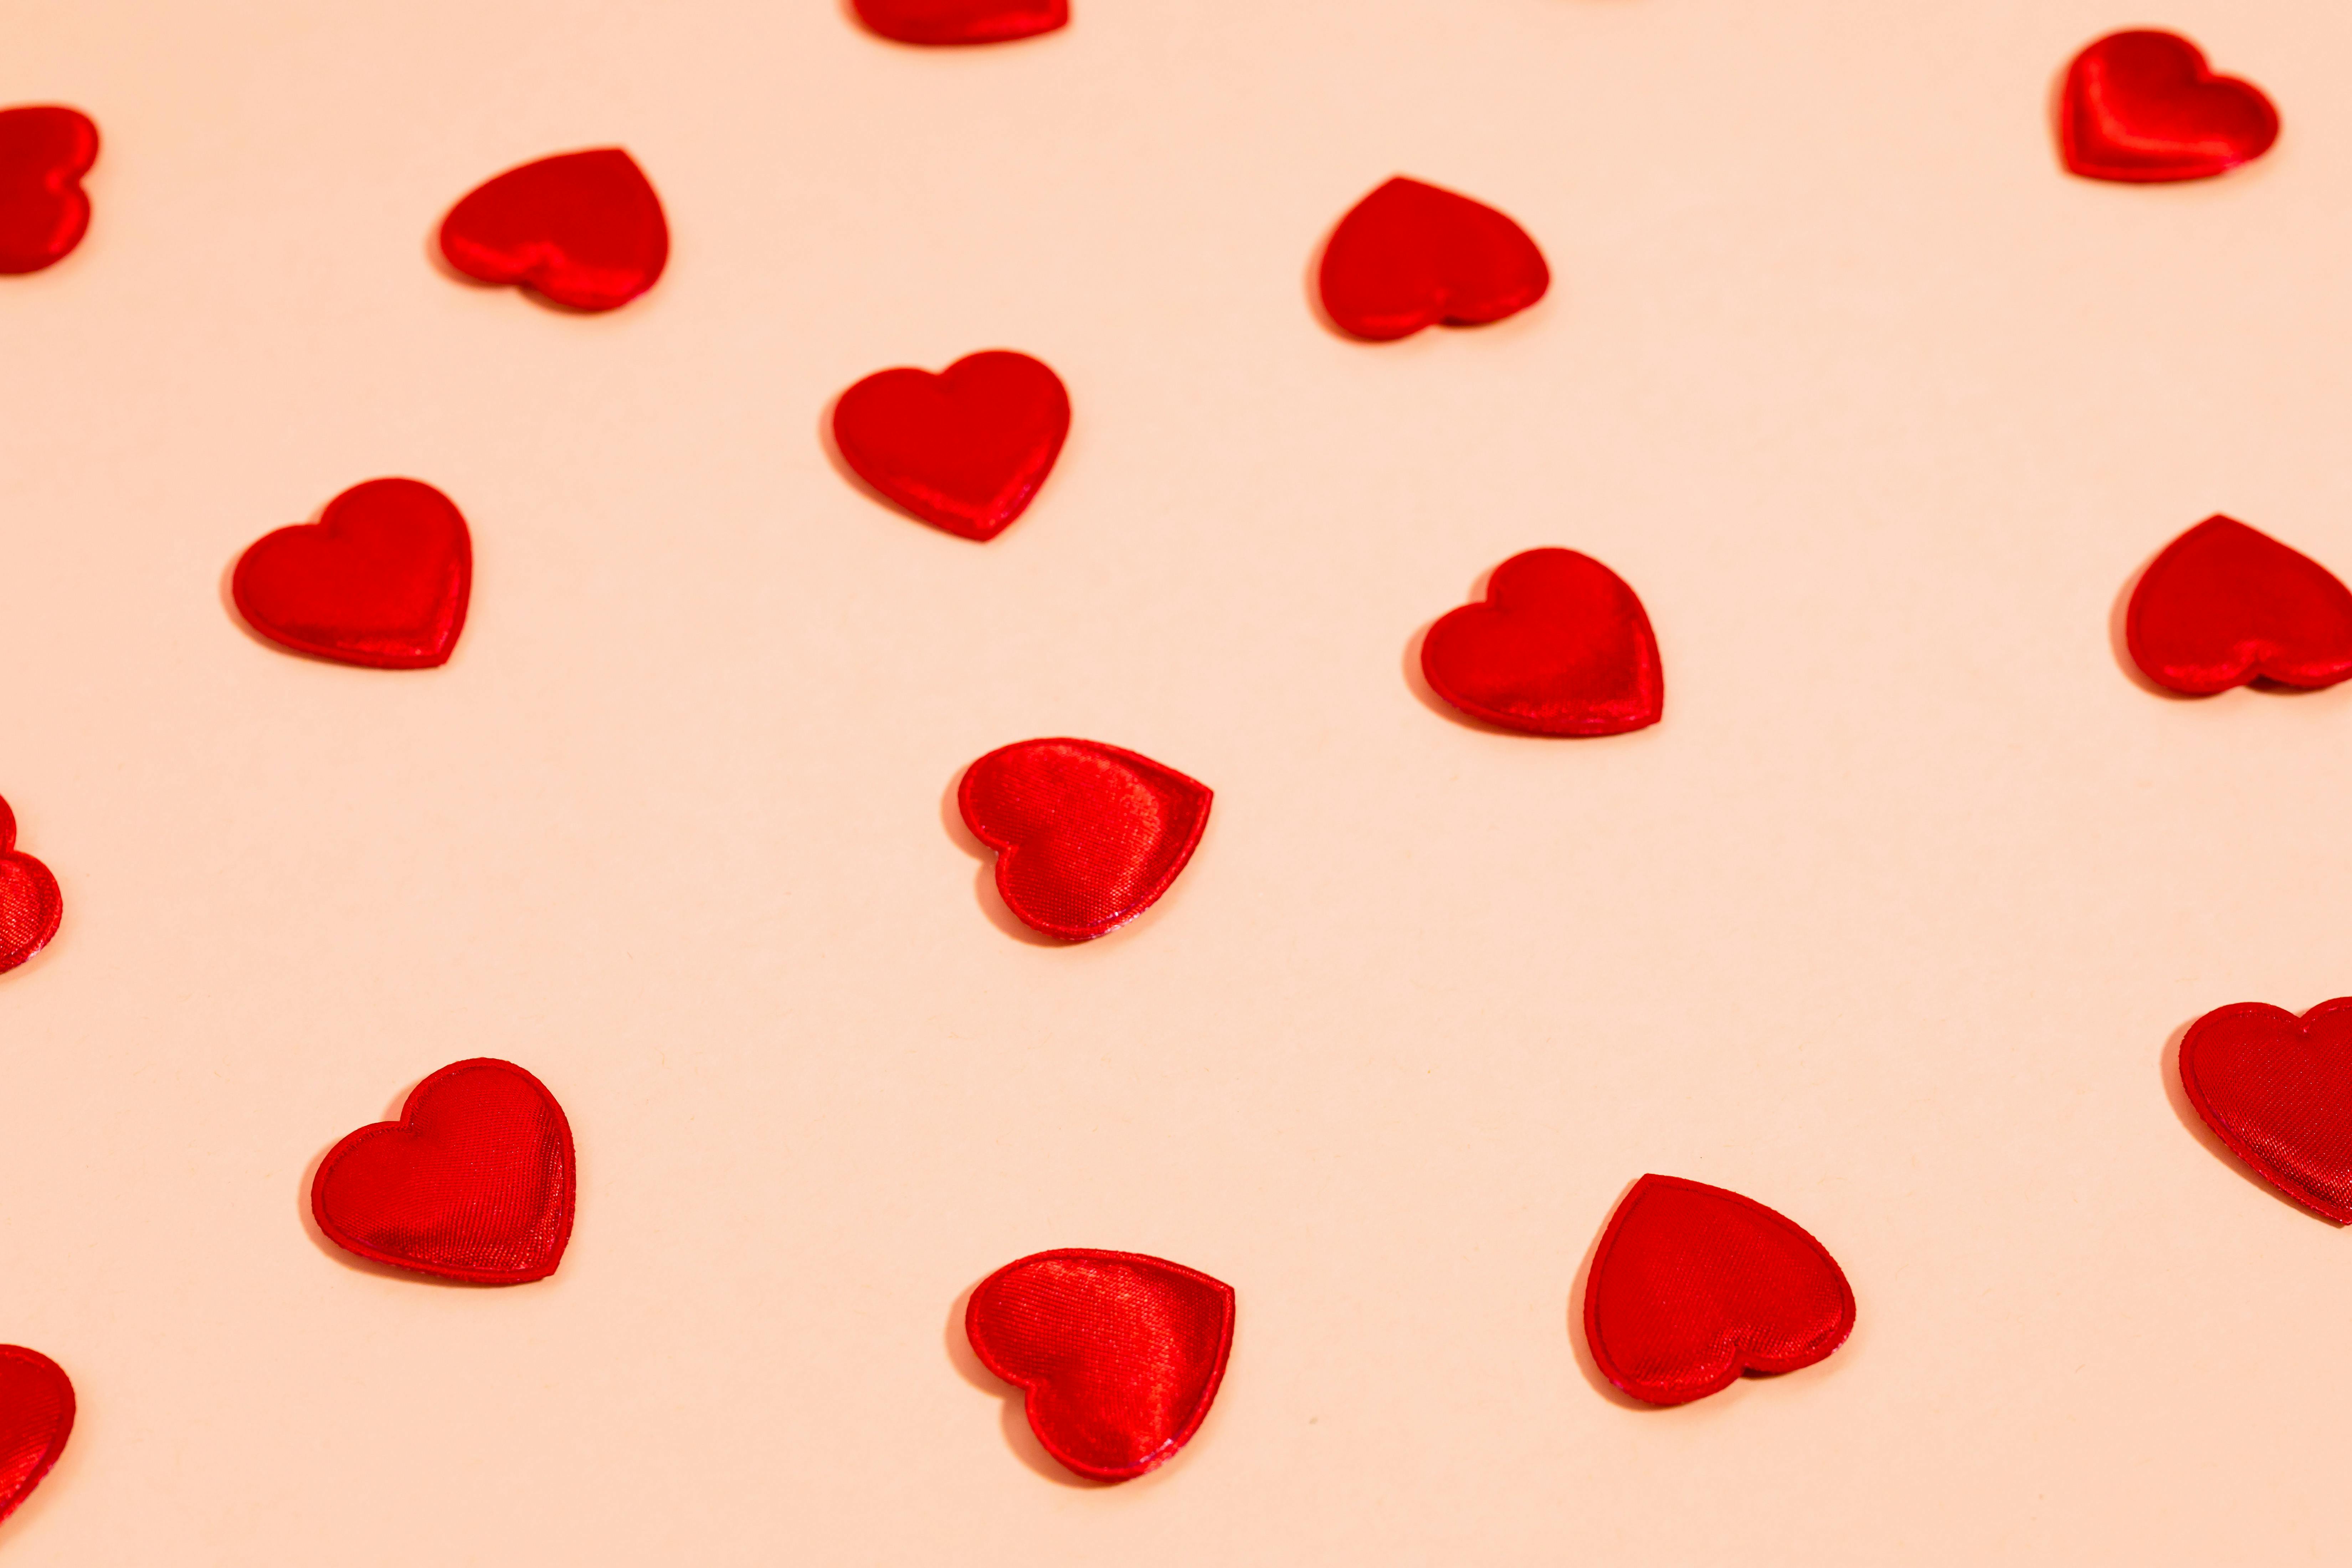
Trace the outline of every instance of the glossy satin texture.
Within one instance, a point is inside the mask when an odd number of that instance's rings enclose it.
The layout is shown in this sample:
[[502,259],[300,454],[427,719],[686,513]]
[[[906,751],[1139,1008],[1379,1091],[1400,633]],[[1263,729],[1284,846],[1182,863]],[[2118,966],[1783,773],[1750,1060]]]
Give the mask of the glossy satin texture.
[[23,106],[0,110],[0,274],[26,274],[52,266],[74,250],[86,234],[91,205],[79,182],[95,163],[100,144],[94,123],[79,110],[58,106]]
[[2226,1005],[2200,1018],[2183,1037],[2178,1057],[2182,1086],[2200,1117],[2249,1167],[2292,1200],[2340,1225],[2352,1224],[2352,996],[2326,1001],[2299,1017],[2284,1009],[2257,1002]]
[[840,395],[832,416],[835,439],[842,457],[868,485],[914,515],[950,533],[982,542],[994,537],[1024,512],[1054,467],[1069,429],[1071,407],[1064,384],[1049,366],[1024,353],[986,350],[961,359],[939,374],[903,366],[868,375]]
[[341,1140],[321,1162],[312,1185],[312,1209],[321,1230],[338,1245],[363,1258],[430,1275],[478,1284],[508,1285],[540,1279],[555,1272],[572,1233],[574,1202],[574,1150],[568,1121],[554,1097],[530,1074],[511,1063],[482,1058],[451,1065],[425,1079],[408,1097],[400,1121],[364,1126]]
[[40,860],[15,849],[17,824],[6,801],[0,798],[0,973],[20,966],[47,945],[58,931],[62,916],[62,894],[53,875]]
[[1213,795],[1208,787],[1139,753],[1090,741],[1057,738],[1022,742],[992,752],[969,765],[958,788],[958,805],[967,827],[998,853],[996,888],[1009,910],[1033,929],[1073,942],[1098,937],[1143,912],[1164,893],[1188,862],[1204,829]]
[[2245,524],[2217,514],[2180,535],[2145,570],[2126,610],[2126,642],[2135,663],[2150,680],[2170,690],[2191,695],[2211,694],[2260,679],[2305,689],[2330,686],[2352,675],[2352,591],[2319,563]]
[[1025,1415],[1040,1443],[1057,1461],[1082,1476],[1103,1481],[1127,1480],[1159,1467],[1188,1443],[1209,1411],[1223,1375],[1234,1333],[1236,1298],[1232,1289],[1209,1276],[1158,1258],[1120,1252],[1069,1249],[1035,1254],[1000,1269],[973,1290],[966,1314],[966,1333],[972,1349],[992,1373],[1025,1391]]
[[854,0],[858,17],[871,31],[899,42],[929,46],[957,46],[1010,41],[1055,30],[1068,24],[1068,0]]
[[2260,156],[2274,143],[2281,125],[2275,109],[2265,95],[2250,82],[2211,74],[2201,51],[2187,39],[2168,32],[2132,29],[2105,37],[2082,50],[2070,66],[2061,96],[2060,143],[2068,169],[2086,177],[2133,184],[2209,178]]
[[1463,711],[1486,721],[1538,735],[1586,737],[1622,733],[1656,723],[1663,712],[1663,675],[1654,636],[1638,595],[1613,571],[1588,556],[1557,547],[1521,552],[1494,569],[1484,601],[1457,607],[1431,626],[1422,647],[1422,670],[1433,691]]
[[1375,341],[1398,340],[1433,324],[1473,325],[1497,321],[1535,303],[1549,290],[1549,272],[1539,248],[1517,224],[1499,211],[1446,190],[1399,175],[1370,193],[1341,220],[1327,245],[1318,273],[1323,309],[1336,325],[1352,336]]
[[18,1345],[0,1345],[0,1521],[7,1518],[40,1483],[59,1458],[71,1434],[77,1408],[73,1386],[64,1372],[47,1356]]
[[1785,1216],[1735,1192],[1653,1173],[1641,1178],[1612,1215],[1593,1258],[1585,1293],[1584,1323],[1588,1343],[1600,1370],[1623,1392],[1653,1405],[1681,1405],[1720,1392],[1742,1373],[1782,1373],[1810,1365],[1829,1356],[1849,1335],[1856,1316],[1853,1298],[1842,1270],[1818,1241]]
[[652,289],[667,264],[669,238],[663,208],[648,179],[629,154],[618,148],[603,148],[543,158],[498,175],[468,194],[447,214],[439,234],[443,255],[459,272],[491,284],[520,284],[560,304],[587,312],[614,310]]
[[260,635],[298,651],[357,666],[398,669],[429,668],[446,663],[463,627],[470,593],[472,559],[469,530],[457,508],[439,490],[416,480],[394,478],[366,481],[334,498],[317,522],[281,528],[257,541],[240,558],[232,578],[232,595],[241,616]]

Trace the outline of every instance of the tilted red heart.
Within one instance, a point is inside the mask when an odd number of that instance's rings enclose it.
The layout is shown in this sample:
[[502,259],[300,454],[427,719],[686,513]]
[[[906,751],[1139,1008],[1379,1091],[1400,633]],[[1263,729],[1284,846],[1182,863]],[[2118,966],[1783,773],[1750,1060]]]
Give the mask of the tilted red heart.
[[1200,1272],[1155,1258],[1114,1251],[1067,1249],[1034,1254],[999,1269],[973,1290],[966,1314],[966,1337],[990,1372],[1025,1391],[1025,1415],[1041,1445],[1061,1464],[1083,1476],[1104,1481],[1124,1481],[1158,1468],[1190,1441],[1211,1408],[1224,1373],[1236,1320],[1233,1288]]
[[1855,1321],[1855,1303],[1843,1272],[1818,1241],[1787,1217],[1735,1192],[1652,1173],[1642,1177],[1612,1214],[1592,1260],[1583,1307],[1585,1333],[1596,1363],[1612,1383],[1637,1399],[1661,1405],[1681,1405],[1717,1393],[1743,1373],[1789,1373],[1825,1359],[1845,1341]]
[[1399,175],[1379,187],[1349,212],[1328,239],[1319,269],[1319,291],[1324,310],[1337,327],[1356,337],[1381,342],[1402,338],[1433,324],[1473,325],[1500,321],[1535,303],[1549,290],[1549,272],[1540,250],[1518,225],[1501,212],[1454,193]]
[[2325,688],[2352,676],[2352,594],[2325,566],[2227,515],[2215,515],[2179,536],[2147,567],[2132,595],[2126,616],[2126,643],[2135,663],[2155,684],[2183,694],[2207,695],[2261,679],[2300,689]]
[[58,1459],[69,1438],[76,1415],[76,1397],[69,1378],[51,1359],[35,1351],[14,1345],[0,1345],[0,1520],[5,1520],[40,1483]]
[[90,202],[79,181],[94,165],[100,146],[96,126],[88,117],[71,108],[42,105],[0,109],[0,274],[26,274],[50,267],[73,251],[85,236],[90,214]]
[[0,973],[17,968],[46,947],[58,931],[62,916],[62,895],[54,876],[40,860],[15,849],[17,825],[6,800],[0,798]]
[[1423,640],[1421,666],[1433,690],[1462,711],[1486,721],[1535,734],[1586,737],[1622,733],[1657,723],[1663,712],[1663,674],[1654,636],[1638,595],[1612,570],[1590,557],[1566,549],[1542,548],[1517,554],[1494,569],[1484,601],[1460,606],[1435,622]]
[[437,489],[410,479],[381,479],[353,486],[329,504],[317,522],[278,529],[247,547],[232,574],[232,596],[240,614],[257,633],[288,647],[336,661],[378,668],[423,668],[446,664],[463,627],[470,595],[472,562],[469,530],[457,508]]
[[661,203],[647,177],[625,151],[603,148],[542,158],[499,174],[468,194],[447,214],[440,231],[440,248],[452,268],[492,285],[522,284],[559,304],[584,311],[605,311],[625,304],[651,289],[666,267],[670,240]]
[[994,879],[1007,908],[1031,928],[1072,942],[1094,939],[1137,917],[1161,897],[1188,863],[1205,828],[1213,794],[1208,787],[1139,753],[1089,741],[1055,737],[1000,747],[969,765],[960,784],[957,801],[965,824],[984,843],[999,851]]
[[400,1121],[364,1126],[340,1141],[320,1163],[312,1184],[312,1211],[322,1232],[338,1245],[363,1258],[426,1274],[478,1284],[505,1285],[541,1279],[555,1272],[572,1230],[575,1184],[573,1138],[561,1106],[536,1077],[509,1062],[480,1058],[453,1064],[426,1078],[408,1096]]
[[1056,462],[1069,427],[1072,409],[1064,384],[1049,366],[1028,355],[1008,351],[985,351],[964,357],[939,374],[903,366],[870,374],[842,394],[833,414],[834,436],[844,460],[876,490],[922,520],[961,537],[984,542],[993,538],[1025,511]]
[[859,19],[873,32],[896,41],[928,46],[973,45],[1014,40],[1058,29],[1068,24],[1068,0],[854,0]]
[[2179,1070],[2183,1088],[2202,1120],[2260,1176],[2297,1203],[2340,1225],[2352,1224],[2352,996],[2324,1002],[2301,1016],[2260,1002],[2235,1004],[2208,1013],[2189,1028],[2179,1049]]
[[2269,99],[2250,82],[2212,74],[2201,51],[2188,39],[2168,32],[2133,29],[2109,35],[2086,47],[2070,65],[2060,100],[2060,144],[2069,170],[2089,178],[2132,183],[2168,182],[2213,176],[2265,153],[2279,135],[2280,119]]

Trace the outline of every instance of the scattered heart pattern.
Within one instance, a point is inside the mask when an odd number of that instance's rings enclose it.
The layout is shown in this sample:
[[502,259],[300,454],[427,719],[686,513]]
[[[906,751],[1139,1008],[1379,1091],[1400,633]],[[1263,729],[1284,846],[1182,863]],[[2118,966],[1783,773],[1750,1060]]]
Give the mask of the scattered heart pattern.
[[2133,661],[2152,682],[2178,693],[2206,696],[2260,679],[2303,689],[2328,687],[2352,676],[2352,593],[2326,568],[2267,535],[2227,516],[2215,515],[2175,539],[2146,569],[2126,607],[2126,642]]
[[67,1373],[47,1356],[26,1347],[0,1344],[0,1520],[5,1520],[38,1486],[60,1457],[71,1435],[77,1410],[75,1393]]
[[648,291],[660,278],[668,258],[669,236],[662,205],[649,180],[627,152],[613,146],[551,156],[506,171],[470,192],[446,215],[438,235],[442,254],[457,271],[488,284],[524,286],[559,305],[591,313],[614,310]]
[[86,234],[92,208],[80,179],[94,166],[99,149],[98,129],[87,116],[69,107],[41,105],[0,109],[0,274],[23,275],[51,267],[74,251]]
[[329,504],[317,522],[278,529],[247,547],[232,574],[232,597],[241,616],[260,635],[290,649],[339,662],[385,669],[432,668],[448,661],[463,626],[470,596],[472,564],[470,533],[462,514],[441,491],[413,479],[368,480],[343,492]]
[[2199,1018],[2181,1039],[2178,1066],[2182,1087],[2202,1121],[2256,1173],[2289,1198],[2338,1225],[2352,1224],[2352,996],[2324,1002],[2299,1017],[2274,1005],[2246,1002],[2221,1007]]
[[1064,384],[1050,367],[1029,355],[1007,351],[986,351],[967,356],[936,374],[917,368],[893,368],[865,377],[839,396],[833,414],[834,440],[844,459],[873,489],[917,517],[959,537],[982,542],[992,539],[1025,511],[1057,461],[1070,426],[1071,406]]
[[1400,175],[1377,188],[1345,216],[1328,239],[1318,270],[1320,301],[1332,322],[1349,335],[1370,341],[1401,340],[1433,324],[1465,326],[1498,321],[1536,303],[1549,289],[1549,269],[1539,249],[1523,229],[1505,214],[1461,195]]
[[62,918],[62,900],[58,884],[44,862],[16,849],[16,820],[6,801],[0,798],[0,974],[17,968],[44,949],[56,935]]
[[1484,721],[1534,734],[1568,738],[1620,734],[1657,723],[1663,713],[1663,677],[1656,642],[1643,606],[1633,589],[1609,567],[1578,552],[1545,547],[1517,555],[1494,569],[1484,601],[1457,607],[1432,626],[1423,642],[1422,668],[1431,689],[1454,707]]
[[1224,1373],[1234,1330],[1236,1297],[1232,1288],[1207,1275],[1162,1259],[1123,1252],[1066,1248],[1026,1257],[993,1273],[971,1292],[966,1314],[966,1335],[974,1353],[994,1375],[1025,1391],[1025,1415],[1039,1442],[1055,1459],[1080,1476],[1110,1483],[1129,1479],[1160,1467],[1186,1445],[1208,1414]]
[[1825,1359],[1845,1341],[1855,1322],[1855,1302],[1843,1272],[1821,1243],[1787,1217],[1735,1192],[1652,1173],[1638,1181],[1612,1214],[1591,1262],[1583,1305],[1584,1331],[1595,1363],[1611,1382],[1634,1398],[1658,1405],[1683,1405],[1719,1392],[1743,1373],[1775,1374],[1795,1371]]
[[321,1161],[311,1185],[312,1212],[322,1232],[340,1247],[363,1258],[420,1273],[480,1285],[509,1285],[538,1280],[554,1273],[569,1243],[574,1211],[574,1148],[569,1122],[555,1098],[533,1075],[510,1062],[481,1058],[446,1066],[422,1081],[408,1097],[399,1121],[364,1126],[341,1140]]
[[873,32],[896,41],[924,46],[961,46],[1013,41],[1062,28],[1069,22],[1068,0],[854,0],[859,20]]
[[2081,51],[2067,71],[2060,100],[2060,144],[2067,169],[2084,177],[2126,183],[2170,182],[2212,177],[2261,156],[2272,147],[2281,129],[2276,109],[2260,89],[2245,80],[2212,74],[2199,47],[2174,33],[2136,28],[2103,37]]
[[1004,904],[1022,921],[1041,932],[1073,942],[1099,937],[1142,913],[1161,897],[1188,863],[1204,830],[1213,795],[1207,786],[1138,753],[1091,741],[1058,738],[1022,742],[990,752],[968,766],[957,790],[960,812],[970,831],[998,853],[994,879]]

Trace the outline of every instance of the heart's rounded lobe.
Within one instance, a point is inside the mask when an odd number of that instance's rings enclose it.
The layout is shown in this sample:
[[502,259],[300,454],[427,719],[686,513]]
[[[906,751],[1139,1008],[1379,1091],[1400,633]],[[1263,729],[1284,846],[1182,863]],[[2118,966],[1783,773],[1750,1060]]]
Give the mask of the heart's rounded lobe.
[[38,1352],[15,1345],[0,1345],[0,1520],[5,1520],[40,1483],[58,1459],[69,1438],[76,1415],[76,1399],[71,1382],[58,1364]]
[[44,269],[62,259],[78,247],[87,231],[91,205],[79,181],[96,163],[100,141],[95,124],[79,110],[60,106],[40,105],[0,109],[0,274],[18,275]]
[[2295,1202],[2339,1225],[2352,1224],[2352,996],[2324,1002],[2299,1017],[2273,1005],[2251,1002],[2221,1007],[2200,1017],[2183,1037],[2178,1056],[2183,1089],[2204,1121],[2254,1172]]
[[1423,643],[1421,667],[1433,690],[1457,709],[1483,721],[1536,735],[1587,737],[1622,733],[1655,724],[1663,713],[1663,673],[1655,638],[1643,605],[1629,584],[1601,562],[1570,550],[1545,547],[1516,555],[1492,572],[1484,601],[1457,607],[1432,626]]
[[426,1274],[478,1284],[507,1285],[539,1279],[554,1273],[569,1241],[574,1210],[574,1150],[568,1121],[552,1094],[532,1074],[508,1061],[481,1058],[455,1063],[427,1077],[407,1098],[400,1121],[364,1126],[340,1141],[321,1162],[312,1184],[312,1209],[320,1229],[338,1245],[363,1258]]
[[331,500],[317,522],[281,528],[248,547],[232,574],[232,596],[244,619],[265,637],[299,651],[350,664],[380,668],[422,668],[446,663],[463,627],[470,595],[472,563],[470,534],[463,516],[446,497],[429,485],[408,479],[382,479],[357,485]]
[[1067,0],[855,0],[856,12],[866,26],[880,36],[904,43],[930,46],[959,46],[1011,41],[1060,29],[1070,20]]
[[1041,1445],[1059,1462],[1080,1475],[1108,1482],[1131,1479],[1161,1465],[1190,1440],[1209,1411],[1224,1373],[1235,1324],[1235,1294],[1230,1287],[1205,1274],[1159,1258],[1114,1251],[1064,1249],[1028,1257],[998,1270],[973,1290],[965,1317],[971,1347],[992,1373],[1025,1391],[1025,1415]]
[[983,351],[960,360],[940,374],[902,366],[866,376],[840,395],[833,414],[833,431],[840,454],[859,477],[891,501],[945,531],[977,541],[990,541],[1025,511],[1054,467],[1068,433],[1072,408],[1064,384],[1048,365],[1028,355],[1008,351]]
[[1318,272],[1320,301],[1332,322],[1352,336],[1378,342],[1402,338],[1433,324],[1476,325],[1498,321],[1535,304],[1549,289],[1549,269],[1539,249],[1517,222],[1490,206],[1439,187],[1399,175],[1378,187],[1344,216],[1327,244]]
[[2135,663],[2156,684],[2183,694],[2207,695],[2261,679],[2306,689],[2331,686],[2352,675],[2352,592],[2324,566],[2265,534],[2226,516],[2215,515],[2175,539],[2143,573],[2126,608],[2126,641]]
[[612,310],[650,289],[665,269],[670,240],[662,205],[649,180],[627,153],[615,146],[546,157],[499,174],[463,197],[446,217],[440,231],[440,248],[452,268],[491,285],[520,284],[563,306],[584,311]]
[[17,824],[6,801],[0,798],[0,973],[18,967],[42,950],[54,938],[62,918],[62,894],[53,875],[42,861],[15,849]]
[[2170,182],[2214,176],[2266,153],[2281,130],[2277,111],[2267,97],[2250,82],[2212,74],[2201,51],[2189,40],[2168,32],[2136,28],[2109,35],[2086,47],[2069,66],[2060,98],[2060,145],[2066,167],[2084,177],[2130,183]]
[[1843,1270],[1817,1240],[1785,1216],[1740,1194],[1694,1182],[1652,1174],[1641,1179],[1613,1212],[1592,1260],[1582,1307],[1587,1341],[1600,1371],[1626,1394],[1654,1405],[1681,1405],[1719,1392],[1742,1373],[1781,1373],[1819,1363],[1844,1342],[1855,1321],[1855,1302]]
[[1001,897],[1019,920],[1042,932],[1072,942],[1097,938],[1141,913],[1161,896],[1188,863],[1205,828],[1213,794],[1207,786],[1139,753],[1091,741],[1056,737],[1014,743],[991,752],[968,766],[958,788],[959,809],[970,831],[999,853],[994,875]]

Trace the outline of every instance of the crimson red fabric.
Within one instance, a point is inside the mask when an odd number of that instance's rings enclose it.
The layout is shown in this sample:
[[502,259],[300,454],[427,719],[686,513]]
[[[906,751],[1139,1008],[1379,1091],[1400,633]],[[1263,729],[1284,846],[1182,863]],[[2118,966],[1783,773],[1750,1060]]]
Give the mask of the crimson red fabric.
[[2297,688],[2328,687],[2352,675],[2352,592],[2325,567],[2273,539],[2227,516],[2215,515],[2179,536],[2148,566],[2135,589],[2126,612],[2126,643],[2135,663],[2156,684],[2183,694],[2206,695],[2262,679]]
[[2170,32],[2133,28],[2102,37],[2082,50],[2069,68],[2061,95],[2059,137],[2063,162],[2072,172],[2089,178],[2130,183],[2168,182],[2214,176],[2265,153],[2276,140],[2281,126],[2275,108],[2259,89],[2245,80],[2213,74],[2197,45]]
[[490,284],[522,284],[558,304],[583,311],[605,311],[625,304],[651,289],[665,269],[670,241],[663,207],[649,180],[627,152],[612,146],[542,158],[495,176],[462,198],[445,218],[438,239],[445,258],[459,272]]
[[2352,996],[2324,1002],[2299,1017],[2274,1005],[2246,1002],[2221,1007],[2200,1017],[2185,1035],[2178,1055],[2182,1088],[2203,1121],[2254,1172],[2298,1204],[2339,1225],[2352,1224]]
[[0,1345],[0,1521],[11,1514],[47,1476],[67,1446],[76,1416],[76,1398],[70,1380],[58,1364],[38,1352],[15,1345]]
[[1027,354],[993,349],[965,356],[937,374],[915,368],[896,367],[866,377],[840,395],[832,418],[835,442],[845,462],[877,491],[927,522],[963,538],[984,542],[996,536],[1024,512],[1055,466],[1070,426],[1071,407],[1065,385],[1049,366]]
[[1159,1467],[1189,1442],[1208,1413],[1223,1376],[1234,1334],[1236,1298],[1232,1288],[1207,1275],[1160,1258],[1116,1251],[1062,1249],[1026,1257],[995,1272],[972,1291],[966,1315],[966,1335],[976,1354],[992,1373],[1025,1391],[1025,1415],[1040,1443],[1057,1461],[1080,1475],[1104,1481],[1127,1480]]
[[1056,738],[1022,742],[993,751],[969,765],[959,785],[958,805],[967,827],[999,854],[994,875],[1001,897],[1015,916],[1035,930],[1071,942],[1094,939],[1137,917],[1161,896],[1188,863],[1205,828],[1213,794],[1207,786],[1139,753],[1084,739]]
[[408,1096],[400,1121],[364,1126],[342,1139],[322,1160],[312,1184],[312,1209],[321,1230],[339,1246],[362,1257],[429,1275],[484,1285],[509,1285],[543,1279],[556,1271],[572,1229],[575,1187],[573,1142],[568,1121],[557,1100],[533,1075],[510,1062],[481,1058],[452,1064],[429,1076]]
[[1477,325],[1502,320],[1538,301],[1550,286],[1548,264],[1530,237],[1508,216],[1463,195],[1400,175],[1375,189],[1345,216],[1328,239],[1319,270],[1319,294],[1332,322],[1352,336],[1373,341],[1398,340],[1434,324]]
[[79,181],[95,163],[99,149],[98,129],[87,116],[68,107],[41,105],[0,109],[0,274],[26,274],[52,266],[72,252],[84,237],[90,215],[90,202]]
[[1638,595],[1616,573],[1589,556],[1565,549],[1541,548],[1513,556],[1492,572],[1484,601],[1455,608],[1433,625],[1423,641],[1421,666],[1433,690],[1460,710],[1492,723],[1539,735],[1585,737],[1623,733],[1656,723],[1663,714],[1664,679],[1654,635]]
[[880,36],[900,42],[929,46],[956,46],[1011,41],[1065,27],[1069,18],[1067,0],[854,0],[856,12],[864,25]]
[[329,504],[317,522],[278,529],[248,547],[232,574],[232,595],[241,616],[260,635],[297,651],[358,666],[399,669],[437,667],[449,659],[464,624],[470,594],[472,558],[469,531],[462,514],[442,492],[418,480],[394,478],[367,481],[348,489]]
[[6,801],[0,798],[0,973],[17,968],[47,946],[56,934],[62,918],[62,897],[58,882],[43,862],[15,848],[17,823]]
[[1584,1331],[1596,1363],[1612,1383],[1636,1398],[1661,1406],[1684,1404],[1717,1393],[1743,1373],[1782,1373],[1819,1363],[1843,1343],[1855,1321],[1855,1302],[1844,1275],[1822,1245],[1787,1217],[1736,1192],[1651,1173],[1639,1181],[1612,1214],[1593,1258],[1584,1298]]

